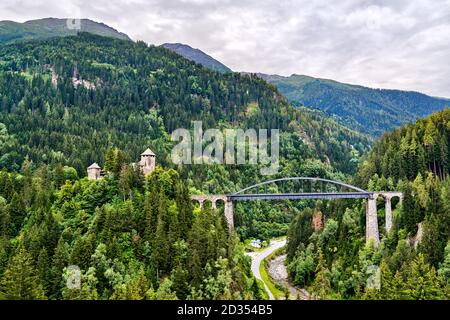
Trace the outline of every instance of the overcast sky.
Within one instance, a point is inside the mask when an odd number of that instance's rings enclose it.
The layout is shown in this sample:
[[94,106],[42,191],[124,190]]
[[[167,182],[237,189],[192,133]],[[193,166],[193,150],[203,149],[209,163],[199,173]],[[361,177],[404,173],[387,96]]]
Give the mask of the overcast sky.
[[303,74],[373,87],[414,90],[437,96],[450,97],[450,0],[399,0],[395,1],[371,0],[362,1],[350,0],[333,1],[325,0],[122,0],[78,1],[74,0],[0,0],[0,20],[24,21],[44,17],[81,17],[103,22],[127,34],[135,40],[143,40],[148,43],[181,42],[203,50],[235,71],[259,72],[284,75]]

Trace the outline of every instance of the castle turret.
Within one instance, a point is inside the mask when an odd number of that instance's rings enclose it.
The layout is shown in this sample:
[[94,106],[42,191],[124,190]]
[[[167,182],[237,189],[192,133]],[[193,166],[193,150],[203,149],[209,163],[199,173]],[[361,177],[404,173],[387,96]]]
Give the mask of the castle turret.
[[97,180],[101,178],[101,168],[97,163],[93,163],[92,165],[87,168],[88,179]]
[[155,153],[148,148],[141,155],[141,159],[139,164],[145,176],[146,175],[147,175],[154,171],[156,162],[156,157]]

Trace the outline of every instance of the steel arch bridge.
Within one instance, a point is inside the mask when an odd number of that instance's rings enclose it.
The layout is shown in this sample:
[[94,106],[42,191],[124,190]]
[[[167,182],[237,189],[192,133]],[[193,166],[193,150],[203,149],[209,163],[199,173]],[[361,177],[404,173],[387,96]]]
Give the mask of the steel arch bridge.
[[[226,196],[233,201],[246,200],[282,200],[287,199],[291,200],[302,199],[328,199],[351,198],[371,198],[372,193],[357,187],[341,182],[322,178],[302,177],[289,177],[283,178],[275,179],[256,184]],[[302,182],[302,192],[292,193],[245,193],[248,191],[258,189],[259,187],[263,187],[273,183],[281,182],[285,182],[288,181],[298,181]],[[327,192],[326,189],[327,183],[336,187],[336,191],[332,192]],[[308,182],[310,187],[309,193],[304,191],[304,182]],[[317,184],[315,190],[319,184],[320,191],[312,190],[314,189],[313,184]],[[342,189],[347,189],[350,191],[342,191]]]
[[[385,205],[386,214],[385,218],[386,222],[386,230],[388,234],[392,226],[392,216],[391,199],[396,196],[402,201],[403,195],[401,192],[370,192],[349,184],[328,179],[311,177],[287,177],[285,178],[273,179],[250,186],[234,193],[222,195],[192,195],[191,199],[199,202],[202,208],[204,201],[211,201],[213,210],[217,208],[216,204],[219,200],[225,203],[224,211],[227,222],[230,229],[234,229],[233,202],[237,201],[254,200],[291,200],[314,199],[367,199],[366,206],[366,242],[372,241],[376,247],[380,243],[379,235],[376,202],[377,197],[382,197],[386,200]],[[284,183],[295,182],[301,183],[301,192],[278,192],[267,193],[267,187],[271,184],[280,182]],[[249,193],[249,191],[257,191],[262,188],[266,188],[264,192]],[[309,190],[305,192],[305,185],[309,186]],[[331,190],[327,190],[326,186],[332,186]]]

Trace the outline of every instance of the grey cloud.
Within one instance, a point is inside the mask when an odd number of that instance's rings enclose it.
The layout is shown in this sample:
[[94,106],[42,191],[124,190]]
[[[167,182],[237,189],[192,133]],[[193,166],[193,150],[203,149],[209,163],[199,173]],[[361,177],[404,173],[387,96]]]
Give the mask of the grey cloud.
[[450,0],[444,0],[389,0],[347,0],[331,3],[326,0],[239,0],[135,0],[117,1],[111,0],[85,1],[53,0],[49,1],[23,0],[3,0],[0,4],[0,19],[23,20],[51,16],[66,17],[77,10],[80,16],[103,22],[130,35],[134,39],[156,44],[167,42],[182,42],[201,49],[235,70],[289,75],[294,73],[334,79],[340,81],[376,87],[415,90],[438,96],[450,96]]

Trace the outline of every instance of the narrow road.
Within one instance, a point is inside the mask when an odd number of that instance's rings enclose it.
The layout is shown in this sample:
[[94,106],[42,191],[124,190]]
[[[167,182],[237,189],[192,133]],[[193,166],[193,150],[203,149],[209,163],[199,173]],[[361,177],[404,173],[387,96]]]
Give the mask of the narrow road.
[[256,278],[262,281],[264,284],[265,289],[269,296],[269,300],[275,300],[275,298],[269,289],[267,285],[263,280],[260,273],[260,265],[263,259],[267,257],[272,253],[286,244],[286,239],[282,239],[278,240],[270,241],[270,245],[266,249],[261,252],[256,252],[246,253],[246,255],[250,256],[252,259],[251,269]]

